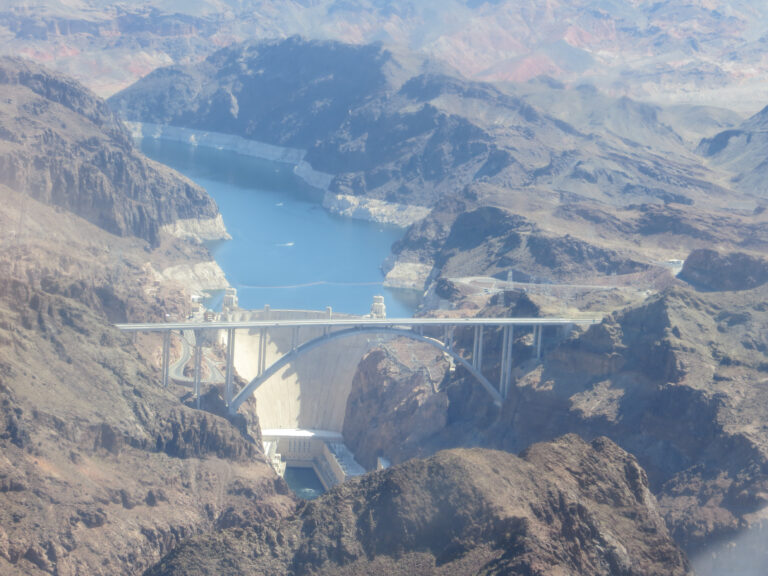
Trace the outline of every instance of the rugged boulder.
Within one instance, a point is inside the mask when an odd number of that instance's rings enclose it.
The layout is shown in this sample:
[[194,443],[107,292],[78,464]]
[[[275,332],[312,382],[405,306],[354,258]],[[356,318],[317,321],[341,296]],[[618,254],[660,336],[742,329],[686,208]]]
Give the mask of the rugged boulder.
[[445,427],[447,419],[448,398],[438,390],[449,369],[442,353],[428,346],[418,344],[411,340],[401,339],[382,348],[375,349],[364,357],[357,370],[347,402],[343,432],[349,446],[360,463],[369,470],[375,469],[378,455],[400,461],[399,454],[417,456],[424,451],[425,440]]
[[768,259],[740,252],[723,254],[711,249],[700,249],[692,252],[685,261],[683,268],[678,277],[700,290],[707,291],[736,291],[753,289],[768,282]]

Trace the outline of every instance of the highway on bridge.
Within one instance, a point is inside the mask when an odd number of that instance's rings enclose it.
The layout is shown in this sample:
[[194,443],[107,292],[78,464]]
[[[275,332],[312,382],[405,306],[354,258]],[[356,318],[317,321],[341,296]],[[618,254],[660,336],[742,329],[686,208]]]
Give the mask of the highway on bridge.
[[517,326],[558,326],[599,324],[603,317],[597,318],[572,317],[574,318],[388,318],[384,319],[366,318],[270,320],[259,320],[239,322],[216,321],[208,322],[152,323],[120,324],[114,325],[121,330],[131,332],[160,332],[178,330],[218,329],[226,330],[239,329],[285,327],[364,327],[368,328],[417,327],[485,327],[494,326],[498,327]]

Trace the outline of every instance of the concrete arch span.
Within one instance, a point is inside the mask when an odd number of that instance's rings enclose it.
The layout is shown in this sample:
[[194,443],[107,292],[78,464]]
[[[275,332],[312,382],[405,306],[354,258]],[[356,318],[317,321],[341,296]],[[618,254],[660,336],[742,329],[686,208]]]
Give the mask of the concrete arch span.
[[230,413],[234,414],[245,401],[252,396],[259,387],[282,369],[300,356],[329,342],[345,338],[369,334],[381,335],[385,334],[403,337],[426,343],[449,355],[457,363],[466,368],[491,396],[496,404],[500,406],[503,400],[498,390],[486,379],[484,375],[469,362],[456,353],[452,348],[436,338],[429,337],[409,329],[389,327],[355,327],[327,333],[308,341],[294,348],[264,370],[262,374],[253,379],[232,398],[229,407]]

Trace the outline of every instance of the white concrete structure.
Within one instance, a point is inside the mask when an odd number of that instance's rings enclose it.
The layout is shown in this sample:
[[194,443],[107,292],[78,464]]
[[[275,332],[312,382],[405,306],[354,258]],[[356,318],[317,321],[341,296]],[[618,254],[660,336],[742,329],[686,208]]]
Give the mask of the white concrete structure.
[[380,295],[377,295],[373,297],[373,302],[371,306],[370,315],[371,318],[380,319],[386,319],[386,308],[384,300],[384,297]]
[[342,435],[337,432],[321,430],[289,429],[262,429],[262,439],[268,459],[279,474],[284,474],[286,466],[312,468],[327,491],[348,478],[364,474],[365,470],[355,461],[354,457],[344,444]]

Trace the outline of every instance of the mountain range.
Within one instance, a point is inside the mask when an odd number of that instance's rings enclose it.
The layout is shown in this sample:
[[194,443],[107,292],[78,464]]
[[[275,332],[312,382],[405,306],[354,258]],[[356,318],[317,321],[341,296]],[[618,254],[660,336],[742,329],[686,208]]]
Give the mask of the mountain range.
[[[0,2],[1,50],[28,58],[0,58],[0,264],[0,510],[0,572],[14,574],[356,573],[689,574],[688,553],[701,573],[762,574],[768,478],[766,418],[768,247],[764,58],[766,7],[755,2],[647,2],[377,1],[171,0],[136,6],[104,0]],[[197,265],[216,271],[202,240],[226,236],[216,205],[199,186],[140,155],[121,120],[237,136],[300,151],[306,164],[327,176],[326,205],[377,202],[416,213],[385,265],[387,281],[423,290],[421,314],[433,316],[599,314],[603,321],[585,330],[545,331],[541,358],[535,357],[534,334],[521,328],[512,335],[514,383],[501,409],[442,355],[395,340],[371,350],[359,364],[348,403],[343,433],[358,459],[370,467],[383,455],[395,465],[362,477],[311,503],[299,502],[265,462],[253,406],[229,420],[216,387],[205,393],[198,411],[184,386],[158,387],[160,341],[152,336],[124,337],[112,323],[186,316]],[[501,353],[490,331],[485,346],[485,372],[498,377]],[[471,334],[457,331],[455,346],[468,355]],[[68,72],[110,99],[107,103],[77,81],[39,64]]]
[[[127,120],[233,134],[248,139],[305,150],[305,162],[331,177],[327,194],[425,207],[433,213],[412,227],[395,249],[395,264],[418,264],[425,271],[419,281],[425,289],[442,276],[494,275],[511,266],[520,276],[567,280],[581,264],[599,275],[637,271],[661,259],[683,257],[687,251],[712,244],[764,251],[764,196],[759,189],[734,186],[734,176],[696,152],[696,146],[666,122],[664,108],[627,99],[608,97],[587,86],[571,90],[550,81],[506,88],[459,78],[428,61],[402,57],[377,45],[361,46],[290,38],[284,41],[237,44],[214,53],[201,63],[158,69],[108,101]],[[487,243],[501,234],[497,229],[471,246],[478,249],[468,263],[450,265],[451,257],[444,244],[469,221],[459,216],[489,207],[517,214],[515,221],[495,223],[515,232],[515,240],[493,247]],[[558,253],[560,260],[545,257],[538,241]],[[713,113],[709,129],[722,127],[724,116]],[[599,254],[604,264],[595,270],[587,253]],[[697,108],[697,118],[707,117],[708,111]]]
[[635,2],[628,0],[606,0],[596,3],[582,0],[537,2],[457,0],[443,1],[320,0],[316,2],[260,0],[202,0],[185,4],[167,0],[131,6],[112,0],[86,0],[73,4],[62,0],[0,3],[0,31],[5,51],[48,63],[84,81],[106,97],[162,65],[196,62],[220,47],[242,40],[284,38],[294,35],[359,44],[382,42],[445,63],[468,78],[491,81],[520,82],[546,74],[572,86],[589,81],[612,95],[663,103],[680,102],[736,107],[743,112],[756,112],[767,99],[763,55],[768,14],[764,5],[753,0],[741,0],[722,5],[696,1]]

